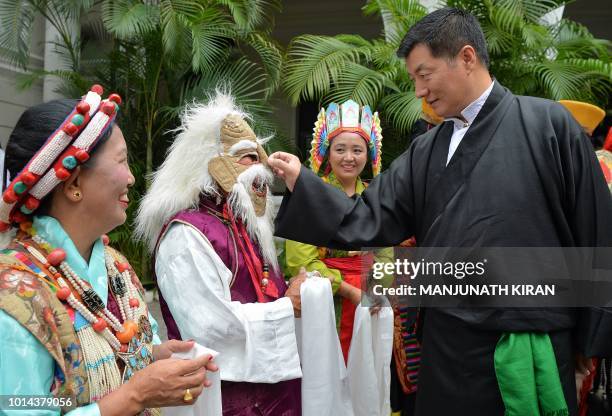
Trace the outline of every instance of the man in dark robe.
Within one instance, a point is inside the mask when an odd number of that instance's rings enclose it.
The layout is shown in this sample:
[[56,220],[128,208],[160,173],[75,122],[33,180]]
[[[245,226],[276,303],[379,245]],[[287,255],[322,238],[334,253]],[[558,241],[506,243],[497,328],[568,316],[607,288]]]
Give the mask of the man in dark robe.
[[[296,156],[280,152],[270,156],[269,165],[286,182],[288,190],[276,220],[276,235],[320,246],[354,249],[365,247],[395,245],[413,235],[421,247],[612,247],[612,202],[594,153],[581,128],[562,106],[550,100],[514,95],[489,75],[486,42],[477,20],[467,12],[448,8],[433,12],[412,27],[402,42],[398,55],[404,58],[418,97],[426,100],[447,121],[415,139],[407,151],[395,160],[389,169],[374,180],[361,196],[349,198],[324,183],[300,165]],[[587,371],[585,357],[609,355],[612,348],[612,321],[606,309],[533,308],[429,308],[424,315],[422,356],[416,414],[420,416],[455,415],[576,415],[575,370]],[[526,372],[513,371],[518,362]]]

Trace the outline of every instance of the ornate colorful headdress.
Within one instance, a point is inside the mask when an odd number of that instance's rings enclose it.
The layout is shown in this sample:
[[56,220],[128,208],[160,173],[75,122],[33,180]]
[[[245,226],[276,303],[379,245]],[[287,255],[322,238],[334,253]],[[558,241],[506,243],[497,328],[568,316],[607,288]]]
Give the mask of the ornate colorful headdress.
[[343,132],[355,132],[365,139],[370,154],[373,176],[379,175],[381,168],[381,162],[382,132],[377,111],[374,115],[368,105],[361,108],[355,101],[349,100],[339,106],[337,103],[331,103],[326,110],[322,107],[315,124],[310,153],[310,166],[315,173],[319,173],[320,168],[329,149],[331,139]]
[[28,220],[27,215],[32,214],[38,207],[42,199],[47,195],[59,184],[69,178],[75,168],[89,159],[89,153],[111,125],[117,113],[121,98],[118,94],[111,94],[106,100],[102,100],[103,88],[96,84],[90,90],[46,141],[39,151],[35,154],[25,167],[13,180],[4,192],[0,204],[0,232],[4,232],[10,229],[13,223],[21,223]]

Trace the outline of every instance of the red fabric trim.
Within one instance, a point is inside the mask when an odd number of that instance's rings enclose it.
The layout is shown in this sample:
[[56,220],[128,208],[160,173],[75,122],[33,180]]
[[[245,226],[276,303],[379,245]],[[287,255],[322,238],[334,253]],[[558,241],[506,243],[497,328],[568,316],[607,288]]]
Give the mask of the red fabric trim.
[[[371,269],[374,259],[373,254],[369,253],[363,256],[357,256],[338,258],[326,258],[322,260],[327,267],[339,270],[343,277],[343,281],[357,288],[361,289],[361,271],[367,272]],[[342,298],[342,303],[339,327],[339,336],[341,347],[345,362],[347,364],[353,330],[356,307],[349,299]]]
[[588,408],[588,398],[589,394],[593,387],[595,377],[597,373],[597,369],[599,365],[599,359],[594,358],[592,359],[594,371],[590,372],[592,373],[584,379],[579,392],[579,416],[587,416]]
[[279,298],[278,289],[272,279],[268,278],[268,285],[263,289],[261,283],[263,276],[263,267],[258,255],[256,254],[250,239],[243,224],[236,221],[232,213],[227,204],[224,207],[224,217],[226,214],[235,234],[242,238],[236,238],[239,248],[243,255],[259,302],[262,303],[268,302],[270,299],[274,300]]
[[612,152],[612,127],[610,127],[603,146],[603,149],[607,150]]

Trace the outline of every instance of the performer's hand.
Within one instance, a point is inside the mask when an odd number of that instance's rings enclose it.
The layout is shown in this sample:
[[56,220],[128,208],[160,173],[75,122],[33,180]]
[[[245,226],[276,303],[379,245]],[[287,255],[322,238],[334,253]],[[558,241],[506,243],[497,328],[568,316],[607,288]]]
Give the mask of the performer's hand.
[[284,180],[286,185],[290,192],[292,192],[300,172],[301,164],[298,157],[292,154],[284,152],[275,152],[269,156],[267,161],[274,174]]
[[164,342],[161,344],[153,346],[153,353],[154,361],[170,358],[173,353],[185,352],[190,351],[193,347],[195,342],[192,340],[185,341],[175,340],[170,340]]
[[298,319],[301,315],[301,302],[300,289],[301,285],[306,279],[306,269],[303,267],[301,267],[299,273],[295,276],[290,279],[290,285],[284,295],[291,300],[294,310],[294,316]]

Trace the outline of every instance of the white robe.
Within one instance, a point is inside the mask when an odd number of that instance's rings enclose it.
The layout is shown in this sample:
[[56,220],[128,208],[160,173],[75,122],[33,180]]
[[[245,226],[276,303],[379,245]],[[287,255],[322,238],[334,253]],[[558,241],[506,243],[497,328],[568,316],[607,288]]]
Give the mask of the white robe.
[[167,303],[183,339],[191,339],[220,353],[217,363],[220,369],[221,380],[237,382],[273,383],[302,377],[296,342],[293,307],[289,298],[284,297],[269,303],[242,303],[231,300],[230,290],[231,272],[216,253],[208,239],[197,228],[184,224],[172,224],[160,242],[156,256],[155,267],[158,285]]

